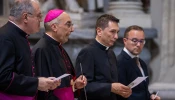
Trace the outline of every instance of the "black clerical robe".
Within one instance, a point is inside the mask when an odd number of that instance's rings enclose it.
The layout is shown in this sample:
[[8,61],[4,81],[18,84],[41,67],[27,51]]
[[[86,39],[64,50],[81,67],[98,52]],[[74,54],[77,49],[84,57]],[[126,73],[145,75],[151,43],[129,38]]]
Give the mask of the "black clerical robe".
[[[75,75],[74,68],[70,59],[68,55],[64,49],[60,44],[60,43],[56,41],[47,35],[45,33],[44,35],[37,43],[32,49],[32,57],[34,61],[36,69],[36,75],[39,76],[49,77],[54,76],[52,77],[57,77],[63,74],[67,73],[71,74],[71,76],[63,78],[61,81],[61,85],[57,88],[70,87],[70,81],[71,79],[75,79]],[[39,91],[38,94],[38,99],[41,100],[58,100],[53,93],[53,91],[49,91],[47,94],[47,92],[43,92]]]
[[[34,73],[33,71],[31,57],[30,48],[28,44],[28,41],[26,37],[27,34],[19,28],[10,22],[7,22],[4,26],[0,28],[0,92],[16,95],[31,96],[35,96],[35,95],[37,91],[38,83],[38,79],[33,77]],[[2,100],[1,96],[0,99],[1,100]]]
[[[83,73],[87,78],[87,84],[86,88],[87,98],[89,100],[117,100],[117,95],[111,92],[111,84],[118,81],[117,76],[117,70],[116,63],[117,63],[115,54],[114,53],[111,49],[106,50],[107,48],[99,43],[95,40],[93,42],[86,47],[80,51],[76,60],[76,65],[75,70],[76,68],[76,73],[77,77]],[[79,100],[85,100],[85,95],[83,89],[82,89]],[[82,73],[81,71],[80,62],[82,66]]]

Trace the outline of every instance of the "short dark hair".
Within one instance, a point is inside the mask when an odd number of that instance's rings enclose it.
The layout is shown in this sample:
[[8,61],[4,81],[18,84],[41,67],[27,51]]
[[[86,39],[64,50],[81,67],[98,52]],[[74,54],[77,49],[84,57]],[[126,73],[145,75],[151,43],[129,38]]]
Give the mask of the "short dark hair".
[[101,15],[97,20],[96,23],[96,29],[99,27],[103,29],[106,29],[104,28],[108,27],[108,25],[109,21],[110,21],[114,22],[119,23],[119,19],[115,17],[112,15],[106,14]]
[[133,25],[131,26],[130,26],[126,29],[124,34],[124,38],[127,38],[128,37],[128,33],[132,30],[134,30],[143,31],[144,33],[144,31],[143,28],[137,25]]

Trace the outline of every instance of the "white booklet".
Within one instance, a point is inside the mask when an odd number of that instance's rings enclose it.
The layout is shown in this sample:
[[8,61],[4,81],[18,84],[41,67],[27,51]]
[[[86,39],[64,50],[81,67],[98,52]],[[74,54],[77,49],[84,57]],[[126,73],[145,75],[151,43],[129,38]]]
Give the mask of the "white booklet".
[[60,76],[54,79],[54,80],[58,80],[68,76],[71,74],[64,74]]
[[132,82],[128,85],[130,88],[133,88],[139,84],[147,78],[148,76],[144,77],[138,77]]

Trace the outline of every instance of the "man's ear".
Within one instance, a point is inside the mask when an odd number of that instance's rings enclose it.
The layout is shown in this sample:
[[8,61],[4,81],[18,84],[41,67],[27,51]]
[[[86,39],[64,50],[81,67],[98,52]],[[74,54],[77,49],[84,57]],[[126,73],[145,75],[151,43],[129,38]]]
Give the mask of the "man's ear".
[[50,26],[53,31],[56,32],[57,31],[57,27],[56,24],[51,24],[51,26]]
[[23,13],[22,16],[22,20],[23,18],[24,23],[27,23],[28,19],[28,17],[27,13]]
[[127,38],[123,38],[123,43],[125,44],[127,40]]
[[100,27],[97,27],[96,30],[98,36],[101,36],[103,31]]

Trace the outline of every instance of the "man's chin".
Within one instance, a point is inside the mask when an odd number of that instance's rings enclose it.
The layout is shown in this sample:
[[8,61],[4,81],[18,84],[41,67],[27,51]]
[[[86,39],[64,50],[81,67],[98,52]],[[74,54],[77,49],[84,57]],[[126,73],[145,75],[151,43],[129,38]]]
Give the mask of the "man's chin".
[[39,32],[41,30],[37,30],[35,31],[30,33],[30,34],[34,34]]
[[68,41],[68,39],[66,39],[63,43],[69,42]]
[[111,43],[109,47],[113,46],[114,44],[115,43]]
[[134,52],[134,55],[139,55],[141,53],[139,52]]

